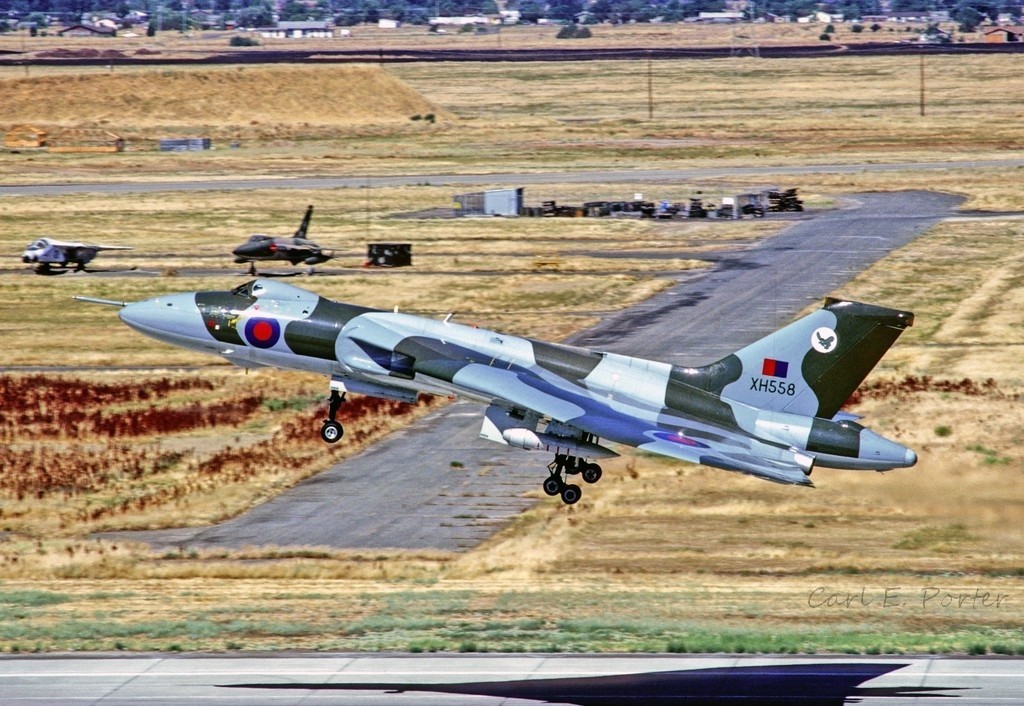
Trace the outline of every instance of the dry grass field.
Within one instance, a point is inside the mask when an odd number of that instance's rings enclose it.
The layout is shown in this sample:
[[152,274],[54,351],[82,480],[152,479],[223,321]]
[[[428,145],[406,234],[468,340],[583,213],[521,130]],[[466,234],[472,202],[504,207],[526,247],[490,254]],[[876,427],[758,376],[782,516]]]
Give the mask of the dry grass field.
[[[0,246],[7,257],[0,272],[0,366],[103,367],[50,373],[26,393],[24,371],[6,375],[0,510],[0,647],[8,651],[57,650],[321,649],[511,651],[948,652],[1021,654],[1024,487],[1020,297],[1022,220],[1013,216],[946,221],[832,294],[911,309],[918,319],[872,375],[851,408],[872,427],[918,449],[917,467],[885,474],[816,470],[814,490],[789,488],[632,452],[605,466],[606,477],[575,507],[545,498],[482,546],[468,552],[340,552],[321,548],[165,553],[88,538],[94,529],[205,522],[237,511],[329,464],[322,446],[299,444],[294,429],[321,415],[322,380],[270,371],[248,374],[148,341],[119,325],[112,310],[68,303],[71,293],[131,300],[164,291],[235,286],[228,249],[254,231],[290,233],[307,202],[316,204],[311,236],[340,253],[321,276],[296,280],[334,298],[434,315],[456,310],[463,320],[555,340],[618,308],[639,301],[696,266],[700,252],[749,246],[784,225],[778,221],[652,223],[632,220],[544,219],[450,221],[395,218],[400,213],[449,205],[453,189],[425,185],[390,189],[0,199]],[[0,155],[0,179],[6,182],[235,175],[336,174],[967,159],[1020,155],[1020,106],[996,89],[1021,66],[1017,57],[935,58],[933,113],[917,118],[914,67],[886,57],[854,63],[726,61],[654,65],[661,90],[655,119],[648,122],[636,65],[397,67],[386,70],[446,117],[429,126],[404,119],[382,126],[334,126],[309,139],[282,114],[262,126],[277,137],[207,154],[167,156],[146,149],[111,156]],[[846,193],[876,189],[928,188],[964,194],[967,209],[1024,210],[1021,169],[980,169],[786,177],[816,209],[832,205]],[[14,257],[33,236],[45,233],[135,245],[135,251],[100,256],[98,269],[140,268],[133,276],[29,276]],[[697,189],[710,193],[765,180],[748,178],[673,184],[536,185],[526,195],[569,202],[644,193],[680,201]],[[364,242],[413,242],[415,268],[385,273],[360,269]],[[366,442],[407,417],[378,409],[368,414]],[[554,254],[562,270],[537,271],[535,259]],[[252,472],[245,448],[274,456]],[[126,128],[150,134],[142,113],[126,119]],[[666,261],[643,256],[667,251],[681,255]],[[18,477],[10,471],[17,461],[32,469]]]
[[[653,117],[648,119],[647,62],[604,62],[532,64],[401,64],[379,69],[329,66],[295,71],[308,99],[308,107],[292,113],[293,101],[277,103],[292,81],[276,67],[204,68],[205,83],[188,77],[189,69],[126,69],[112,76],[91,67],[74,72],[42,69],[27,80],[14,69],[0,69],[0,85],[6,100],[19,107],[17,120],[0,111],[0,130],[19,122],[50,124],[50,115],[78,115],[82,127],[102,127],[127,137],[127,152],[113,155],[19,154],[0,159],[0,183],[111,180],[129,171],[144,179],[173,179],[185,173],[211,179],[246,176],[433,174],[604,168],[739,166],[886,161],[944,161],[1001,157],[1020,148],[1018,127],[1024,112],[1007,85],[1024,67],[1024,55],[929,56],[926,68],[926,116],[920,117],[918,56],[882,57],[859,59],[771,60],[746,57],[700,61],[652,61]],[[190,118],[183,108],[178,118],[158,121],[127,98],[109,102],[124,108],[116,114],[83,93],[42,92],[53,72],[74,84],[91,79],[125,89],[136,82],[151,98],[162,84],[185,92],[172,94],[175,104],[216,102],[209,91],[195,86],[261,86],[259,119]],[[382,117],[380,106],[404,102],[368,100],[363,114],[338,105],[320,85],[346,96],[332,75],[365,70],[409,104]],[[214,151],[170,155],[156,150],[159,137],[186,134],[214,136]],[[437,114],[437,122],[410,119],[429,111]],[[238,104],[253,106],[258,97],[248,96]]]
[[[259,48],[238,48],[228,46],[233,33],[216,31],[189,33],[165,32],[153,37],[122,35],[109,39],[44,36],[30,37],[13,33],[0,36],[0,49],[40,56],[68,50],[106,52],[114,57],[135,55],[185,57],[215,53],[256,53],[267,50],[350,50],[374,52],[380,49],[566,49],[636,47],[738,47],[811,45],[820,46],[827,44],[818,38],[826,26],[819,24],[750,24],[734,25],[682,23],[678,24],[591,25],[592,38],[585,40],[557,40],[558,26],[503,26],[498,33],[480,34],[449,29],[445,34],[429,33],[426,27],[409,25],[393,30],[364,25],[350,28],[351,36],[328,40],[314,39],[298,41],[287,39],[261,38]],[[926,27],[924,23],[885,22],[879,25],[878,31],[853,32],[851,23],[837,23],[831,45],[839,50],[846,44],[913,42]],[[978,42],[983,40],[982,30],[972,33],[960,33],[953,22],[939,25],[953,34],[957,41]]]

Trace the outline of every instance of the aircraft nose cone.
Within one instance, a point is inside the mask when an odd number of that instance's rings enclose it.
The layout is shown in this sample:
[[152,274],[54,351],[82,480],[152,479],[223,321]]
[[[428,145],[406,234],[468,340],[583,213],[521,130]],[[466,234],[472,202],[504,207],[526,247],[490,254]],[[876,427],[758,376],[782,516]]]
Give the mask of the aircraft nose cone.
[[179,345],[188,345],[188,341],[196,341],[204,332],[201,318],[192,293],[165,296],[130,304],[122,308],[119,313],[119,318],[130,327],[144,334],[160,340]]
[[918,459],[916,452],[911,449],[907,449],[905,456],[905,462],[907,467],[914,466]]

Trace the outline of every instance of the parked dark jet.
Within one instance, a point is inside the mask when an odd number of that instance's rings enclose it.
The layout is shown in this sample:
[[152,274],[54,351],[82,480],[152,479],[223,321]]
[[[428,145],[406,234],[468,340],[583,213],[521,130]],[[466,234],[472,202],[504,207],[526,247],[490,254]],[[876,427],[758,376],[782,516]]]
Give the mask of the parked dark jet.
[[309,291],[272,280],[257,279],[229,291],[175,293],[136,303],[83,299],[121,307],[120,318],[134,329],[167,343],[222,356],[240,366],[267,366],[316,372],[331,377],[331,403],[320,433],[325,442],[338,442],[344,431],[335,418],[345,391],[413,402],[420,393],[464,396],[485,404],[481,437],[515,447],[554,454],[543,490],[569,504],[579,501],[582,491],[565,477],[578,474],[588,484],[602,477],[601,466],[586,459],[618,456],[605,442],[629,445],[649,452],[783,483],[809,486],[813,467],[883,471],[915,465],[918,456],[911,450],[854,422],[840,407],[914,318],[910,312],[829,298],[821,308],[711,365],[693,368],[528,339],[441,320],[335,302]]
[[293,237],[277,237],[261,234],[254,234],[244,243],[233,250],[236,263],[250,263],[249,274],[256,275],[256,261],[287,261],[294,265],[305,264],[309,266],[308,272],[312,274],[313,266],[323,263],[332,258],[333,254],[306,238],[308,228],[314,207],[309,205],[303,219]]

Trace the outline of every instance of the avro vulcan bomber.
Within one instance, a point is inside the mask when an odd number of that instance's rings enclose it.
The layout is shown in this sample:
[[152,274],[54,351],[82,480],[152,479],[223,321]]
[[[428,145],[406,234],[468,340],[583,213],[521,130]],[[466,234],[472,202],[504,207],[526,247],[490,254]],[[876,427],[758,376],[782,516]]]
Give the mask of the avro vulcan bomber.
[[870,430],[839,409],[913,319],[912,313],[829,297],[821,308],[727,357],[702,367],[688,367],[523,338],[455,323],[450,315],[441,320],[335,302],[307,290],[272,280],[256,279],[229,291],[177,293],[135,303],[93,301],[121,306],[120,318],[135,330],[168,343],[221,356],[241,366],[268,366],[317,372],[330,378],[331,404],[319,434],[328,444],[341,440],[344,431],[335,418],[346,391],[412,402],[419,393],[462,396],[486,404],[480,436],[517,448],[547,452],[553,456],[542,489],[571,505],[581,499],[581,488],[570,480],[577,475],[589,484],[599,480],[603,472],[595,460],[618,455],[609,445],[621,444],[678,459],[787,484],[810,486],[814,467],[883,471],[915,465],[915,452]]

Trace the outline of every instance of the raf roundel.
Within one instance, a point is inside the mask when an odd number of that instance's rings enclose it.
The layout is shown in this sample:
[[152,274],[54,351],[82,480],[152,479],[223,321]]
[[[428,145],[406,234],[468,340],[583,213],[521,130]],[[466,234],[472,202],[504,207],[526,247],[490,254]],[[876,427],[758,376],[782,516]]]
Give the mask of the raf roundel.
[[252,346],[265,349],[273,347],[278,341],[280,337],[280,325],[276,320],[265,318],[252,318],[247,321],[244,328],[245,338]]

